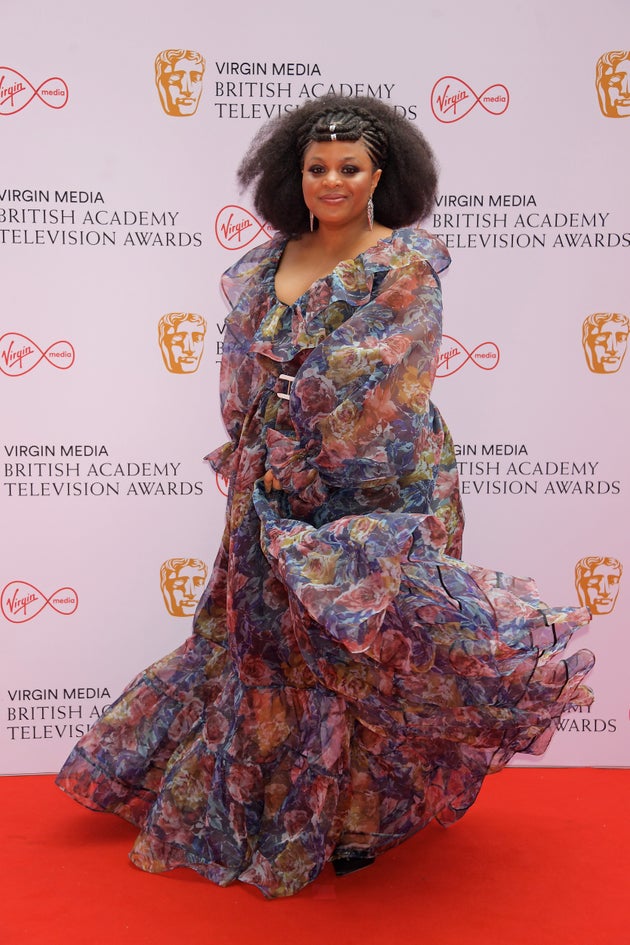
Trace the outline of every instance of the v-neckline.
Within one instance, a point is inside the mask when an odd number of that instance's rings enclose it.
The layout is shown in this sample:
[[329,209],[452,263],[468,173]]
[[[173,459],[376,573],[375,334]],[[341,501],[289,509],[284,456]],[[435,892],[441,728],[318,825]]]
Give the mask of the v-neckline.
[[271,271],[271,283],[272,293],[275,301],[286,308],[294,308],[307,296],[313,291],[314,287],[332,278],[340,266],[355,263],[360,259],[363,264],[365,255],[378,248],[383,244],[388,244],[392,242],[396,231],[392,230],[391,236],[380,239],[375,243],[355,256],[340,260],[331,271],[316,279],[307,287],[303,293],[292,302],[287,302],[278,295],[276,288],[276,278],[286,247],[289,242],[288,238],[281,244],[279,253],[275,259]]

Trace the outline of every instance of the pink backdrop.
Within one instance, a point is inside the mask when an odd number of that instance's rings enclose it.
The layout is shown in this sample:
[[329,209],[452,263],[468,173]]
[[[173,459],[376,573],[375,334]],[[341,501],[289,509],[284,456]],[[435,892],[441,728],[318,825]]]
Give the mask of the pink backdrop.
[[162,0],[92,5],[66,0],[45,7],[27,0],[4,11],[0,76],[1,177],[0,182],[0,344],[2,557],[0,563],[0,769],[3,773],[54,771],[78,737],[136,672],[188,636],[192,609],[218,546],[224,507],[222,488],[201,457],[225,438],[217,407],[218,369],[225,307],[217,286],[220,273],[246,248],[267,239],[263,224],[235,188],[233,169],[263,119],[327,91],[379,95],[420,125],[436,150],[441,166],[441,200],[426,225],[445,239],[454,261],[444,281],[446,334],[435,395],[459,445],[467,527],[464,556],[481,564],[535,577],[549,603],[576,603],[576,564],[582,597],[595,609],[593,624],[576,642],[596,651],[595,702],[589,712],[567,714],[547,755],[526,765],[627,765],[630,761],[627,683],[622,668],[628,659],[628,474],[627,413],[630,358],[624,359],[629,315],[630,193],[627,186],[630,97],[629,80],[630,10],[623,0],[540,2],[507,6],[498,0],[417,6],[384,19],[380,3],[351,8],[329,3],[302,10],[303,29],[297,28],[295,6],[282,1],[269,8],[249,0],[221,9],[193,0],[184,17]]

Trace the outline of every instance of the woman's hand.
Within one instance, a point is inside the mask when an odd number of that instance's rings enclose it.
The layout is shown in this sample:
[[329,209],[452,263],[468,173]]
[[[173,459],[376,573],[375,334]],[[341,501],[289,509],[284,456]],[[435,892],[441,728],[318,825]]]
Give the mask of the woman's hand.
[[274,475],[272,470],[267,470],[263,478],[263,481],[266,493],[269,493],[272,489],[279,490],[283,489],[279,481]]
[[[263,481],[266,493],[269,493],[272,489],[277,490],[282,490],[283,486],[275,475],[274,475],[272,470],[267,470],[263,478]],[[304,481],[304,486],[306,487],[312,483],[313,483],[317,475],[317,471],[315,469],[311,469],[306,475]]]

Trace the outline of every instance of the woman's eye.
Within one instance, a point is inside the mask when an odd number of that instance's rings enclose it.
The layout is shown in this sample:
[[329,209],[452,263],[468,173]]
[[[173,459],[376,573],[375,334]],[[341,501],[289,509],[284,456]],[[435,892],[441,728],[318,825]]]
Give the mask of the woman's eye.
[[309,167],[309,173],[314,174],[319,174],[324,173],[324,169],[322,166],[318,165],[314,165],[314,166]]
[[358,172],[358,168],[356,166],[352,165],[348,165],[343,168],[343,173],[346,174],[355,174]]

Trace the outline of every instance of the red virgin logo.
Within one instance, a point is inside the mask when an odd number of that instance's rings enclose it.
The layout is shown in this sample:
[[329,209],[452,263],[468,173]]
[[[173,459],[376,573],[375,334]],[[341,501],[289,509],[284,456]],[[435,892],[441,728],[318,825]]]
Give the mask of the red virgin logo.
[[5,586],[0,594],[0,608],[5,618],[12,623],[24,623],[36,617],[46,606],[50,606],[57,613],[65,616],[73,614],[77,610],[78,604],[78,595],[72,587],[61,587],[48,597],[29,582],[21,581],[12,581]]
[[227,478],[217,472],[216,475],[216,484],[219,491],[223,496],[227,497],[228,493],[229,483]]
[[438,79],[431,92],[431,108],[435,118],[442,123],[452,123],[460,120],[470,113],[475,106],[479,104],[485,111],[492,115],[501,115],[507,110],[510,99],[509,92],[506,86],[501,83],[491,85],[478,95],[473,90],[464,80],[449,75]]
[[27,336],[16,332],[10,332],[0,336],[0,371],[6,375],[13,377],[22,375],[32,371],[43,359],[59,370],[65,370],[71,367],[75,359],[75,351],[71,343],[65,340],[59,340],[50,345],[44,350]]
[[36,87],[32,85],[24,75],[8,66],[0,66],[0,116],[6,116],[16,114],[25,108],[36,99],[51,108],[58,110],[67,105],[69,92],[67,84],[62,78],[55,76],[46,79]]
[[472,351],[468,351],[457,339],[447,335],[443,335],[442,348],[438,357],[436,377],[447,377],[458,372],[469,360],[482,370],[488,371],[496,368],[500,359],[500,351],[495,342],[485,341],[476,346]]
[[274,233],[267,224],[258,220],[251,212],[237,205],[227,205],[218,212],[215,222],[215,234],[218,241],[224,248],[231,250],[241,249],[249,245],[261,234],[270,238]]

